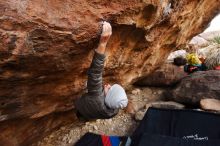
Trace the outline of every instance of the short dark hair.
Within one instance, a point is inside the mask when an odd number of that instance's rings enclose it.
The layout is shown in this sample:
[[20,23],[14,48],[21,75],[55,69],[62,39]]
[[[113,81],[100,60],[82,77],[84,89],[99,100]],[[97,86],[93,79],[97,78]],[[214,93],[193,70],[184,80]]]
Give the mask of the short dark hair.
[[182,57],[177,57],[175,58],[174,59],[174,65],[181,66],[186,64],[187,62],[188,61],[184,58]]

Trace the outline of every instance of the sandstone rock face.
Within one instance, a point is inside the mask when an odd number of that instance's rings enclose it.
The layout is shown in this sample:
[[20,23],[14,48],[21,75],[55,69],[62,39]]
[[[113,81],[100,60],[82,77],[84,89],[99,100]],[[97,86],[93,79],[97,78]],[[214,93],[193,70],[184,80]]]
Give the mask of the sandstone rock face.
[[220,35],[220,31],[212,31],[210,32],[205,32],[198,35],[199,36],[205,39],[205,40],[212,41],[214,38],[219,36]]
[[172,86],[181,81],[181,79],[187,76],[187,75],[184,71],[183,67],[179,67],[172,64],[163,64],[161,67],[154,72],[150,74],[146,77],[140,78],[135,84],[135,85],[146,86],[155,86],[159,87],[164,86]]
[[118,82],[126,86],[134,82],[139,77],[147,75],[160,65],[167,57],[170,52],[176,48],[184,44],[193,36],[201,32],[212,18],[219,12],[219,0],[190,1],[192,0],[179,1],[159,0],[154,1],[146,0],[142,1],[136,0],[116,0],[112,1],[104,0],[46,0],[34,0],[30,1],[26,0],[5,0],[0,2],[0,121],[3,121],[18,118],[39,118],[54,112],[60,112],[69,110],[74,108],[72,103],[80,94],[85,85],[86,79],[86,71],[90,63],[92,56],[92,51],[96,46],[99,38],[100,30],[100,21],[105,20],[110,21],[113,26],[113,34],[108,45],[106,67],[104,76],[105,80],[111,83]]
[[196,72],[187,77],[183,79],[179,85],[178,84],[177,88],[172,91],[172,95],[171,96],[178,102],[190,104],[199,104],[200,100],[206,98],[210,98],[219,99],[220,97],[220,71],[216,70],[210,70],[208,71],[204,71]]
[[190,44],[199,46],[203,46],[208,45],[209,42],[205,39],[198,35],[198,36],[193,37],[193,39],[188,43]]
[[209,32],[204,32],[192,38],[192,39],[189,43],[189,44],[194,45],[195,45],[200,48],[201,47],[206,46],[212,42],[214,38],[219,36],[220,35],[220,31],[213,31]]
[[10,120],[11,121],[4,121],[0,123],[0,131],[1,129],[0,138],[0,145],[3,146],[29,146],[35,142],[36,142],[41,139],[45,137],[44,136],[48,134],[53,130],[59,128],[59,127],[64,125],[69,124],[75,120],[77,119],[73,115],[73,111],[67,111],[69,112],[55,113],[51,114],[48,116],[43,117],[36,120],[26,118]]
[[220,109],[220,100],[214,99],[210,99],[206,98],[208,99],[202,99],[200,102],[200,107],[205,110],[218,111],[219,113]]

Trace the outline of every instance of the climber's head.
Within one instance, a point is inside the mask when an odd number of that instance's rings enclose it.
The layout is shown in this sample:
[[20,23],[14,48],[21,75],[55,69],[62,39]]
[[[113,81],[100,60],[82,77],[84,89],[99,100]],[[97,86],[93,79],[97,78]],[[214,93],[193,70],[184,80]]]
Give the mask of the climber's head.
[[124,89],[120,85],[116,84],[115,84],[112,86],[108,84],[107,85],[106,84],[104,88],[105,96],[105,103],[109,108],[114,109],[120,109],[118,108],[122,109],[126,107],[128,102],[127,96]]

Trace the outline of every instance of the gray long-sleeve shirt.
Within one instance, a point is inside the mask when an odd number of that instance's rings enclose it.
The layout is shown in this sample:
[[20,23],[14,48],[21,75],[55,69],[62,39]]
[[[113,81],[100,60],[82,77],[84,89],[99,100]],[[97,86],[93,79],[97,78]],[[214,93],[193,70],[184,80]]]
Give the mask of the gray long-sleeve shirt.
[[105,97],[103,87],[102,78],[102,74],[104,66],[105,56],[104,54],[100,54],[95,51],[95,53],[92,62],[88,71],[88,78],[87,87],[88,91],[87,93],[83,95],[77,100],[75,105],[77,110],[84,118],[89,119],[103,119],[110,118],[114,116],[118,113],[118,109],[111,109],[106,106],[104,101]]

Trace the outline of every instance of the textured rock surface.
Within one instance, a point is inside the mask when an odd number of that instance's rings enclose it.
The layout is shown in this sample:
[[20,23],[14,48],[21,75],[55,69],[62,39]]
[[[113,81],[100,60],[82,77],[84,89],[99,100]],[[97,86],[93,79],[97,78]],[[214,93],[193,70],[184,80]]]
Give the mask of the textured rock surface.
[[28,146],[37,141],[41,139],[47,135],[50,134],[51,130],[53,130],[57,129],[61,126],[63,126],[67,124],[71,124],[74,121],[76,121],[76,116],[73,116],[73,111],[67,111],[69,112],[58,113],[54,113],[36,120],[24,118],[22,119],[18,119],[7,121],[1,122],[0,125],[0,131],[1,129],[0,138],[0,145],[3,146]]
[[163,64],[161,67],[154,72],[145,77],[138,80],[135,84],[135,85],[146,86],[158,86],[156,87],[165,86],[172,86],[181,81],[181,79],[188,75],[184,72],[184,71],[183,67],[179,67],[172,64]]
[[193,37],[193,39],[188,43],[190,44],[199,46],[203,46],[208,45],[209,42],[205,39],[198,35],[198,36]]
[[[86,71],[90,63],[93,49],[96,45],[99,37],[100,29],[99,20],[107,20],[111,22],[113,26],[113,35],[108,45],[108,58],[106,62],[105,76],[105,80],[111,82],[117,81],[123,85],[127,85],[134,82],[139,77],[149,74],[162,63],[171,51],[187,42],[194,35],[201,32],[212,18],[217,14],[220,8],[218,0],[191,1],[191,0],[180,1],[156,0],[158,1],[120,0],[109,1],[107,0],[62,0],[34,0],[30,1],[26,0],[6,0],[0,2],[0,121],[10,120],[16,118],[38,118],[54,112],[60,112],[69,110],[74,108],[72,102],[77,98],[84,87],[86,79]],[[171,2],[171,8],[167,7]],[[23,125],[18,123],[18,127]],[[1,133],[5,132],[4,128]]]
[[212,31],[210,32],[204,32],[192,38],[192,39],[189,43],[189,44],[196,45],[198,46],[196,47],[200,47],[199,48],[203,46],[206,46],[212,42],[214,38],[220,35],[220,31]]
[[218,111],[219,113],[220,109],[220,100],[214,99],[202,99],[200,102],[200,107],[205,110]]
[[185,77],[177,87],[177,88],[172,91],[171,97],[173,97],[175,101],[183,103],[192,104],[199,104],[200,100],[205,98],[209,98],[220,99],[220,71],[216,70],[211,70],[207,71],[204,71],[196,72],[187,77]]

